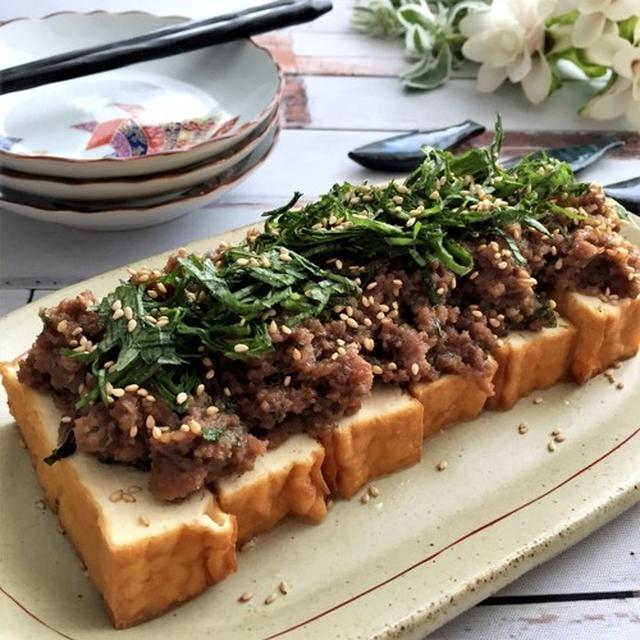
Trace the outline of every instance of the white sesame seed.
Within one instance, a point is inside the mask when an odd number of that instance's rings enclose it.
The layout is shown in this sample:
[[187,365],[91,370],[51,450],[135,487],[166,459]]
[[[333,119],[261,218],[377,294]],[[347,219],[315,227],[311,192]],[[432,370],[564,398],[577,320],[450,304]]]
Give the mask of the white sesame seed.
[[124,388],[126,392],[133,393],[137,392],[139,388],[138,384],[133,383],[133,384],[126,385]]
[[374,349],[375,343],[373,339],[369,337],[368,337],[364,339],[364,344],[365,348],[369,351],[371,351]]
[[118,489],[110,494],[109,497],[110,501],[115,503],[121,501],[124,493],[122,489]]
[[153,299],[157,299],[158,295],[158,294],[155,290],[149,289],[147,289],[145,293],[146,293],[147,296]]
[[179,405],[183,404],[187,401],[188,397],[188,395],[186,392],[182,391],[176,395],[176,403]]
[[286,387],[290,386],[291,381],[291,377],[292,376],[288,375],[284,378],[283,384],[285,388]]
[[151,526],[150,525],[150,522],[147,516],[143,515],[140,515],[139,518],[139,522],[142,526],[147,527]]
[[249,346],[245,344],[241,343],[239,343],[234,346],[234,352],[239,353],[245,353],[249,350]]
[[367,504],[370,500],[370,495],[367,493],[366,493],[361,496],[360,501],[363,504]]
[[354,328],[358,328],[359,326],[358,322],[353,318],[347,318],[346,323],[349,327]]
[[64,333],[68,327],[68,322],[66,319],[62,319],[64,320],[59,321],[56,327],[57,331],[60,333]]
[[208,380],[212,380],[215,375],[215,373],[213,369],[209,369],[206,373],[205,375],[205,379]]
[[196,387],[196,394],[197,396],[201,396],[204,393],[205,389],[205,385],[201,383]]
[[124,316],[126,320],[131,320],[133,317],[133,311],[130,306],[126,306],[123,310]]
[[443,471],[448,467],[448,463],[446,460],[442,460],[437,464],[436,469],[439,471]]
[[110,395],[119,398],[123,397],[125,394],[125,390],[122,388],[113,388]]
[[190,432],[191,431],[189,425],[187,424],[181,424],[180,427],[180,431],[184,433]]
[[366,290],[372,290],[378,286],[378,283],[376,282],[372,282],[367,285]]
[[192,420],[189,421],[188,425],[192,433],[196,434],[197,435],[201,434],[202,430],[202,427],[198,421],[192,419]]
[[62,417],[60,421],[65,424],[68,423],[72,422],[73,418],[70,416],[65,415],[65,416]]
[[295,348],[292,351],[292,355],[293,359],[297,361],[301,360],[302,356],[302,354],[299,349]]
[[138,432],[138,427],[134,425],[130,428],[129,433],[130,438],[135,438]]
[[279,584],[279,589],[282,594],[285,595],[287,594],[289,590],[289,586],[285,580],[281,580]]
[[212,405],[209,405],[206,410],[206,414],[211,416],[216,414],[220,411],[219,410],[216,406]]
[[[115,300],[111,306],[111,308],[114,312],[115,311],[122,308],[122,301],[118,299],[119,300]],[[137,272],[133,271],[132,275],[133,275]]]
[[134,332],[137,327],[137,321],[134,319],[132,319],[128,321],[127,327],[127,331],[130,333]]
[[380,491],[379,490],[376,486],[372,485],[368,487],[368,491],[369,495],[374,498],[378,497],[380,495]]
[[522,435],[527,433],[528,431],[528,425],[525,423],[523,422],[518,425],[518,433]]
[[539,396],[535,398],[534,397],[533,404],[538,405],[542,403],[543,402],[543,398]]
[[236,260],[236,264],[237,264],[240,266],[246,266],[249,264],[249,260],[245,258],[239,258]]
[[151,429],[156,426],[156,422],[154,416],[152,415],[148,415],[145,421],[145,424],[148,429]]
[[144,389],[145,388],[141,388],[136,391],[138,396],[143,397],[148,395],[148,390]]
[[556,447],[552,439],[548,444],[547,447],[550,452],[551,452],[555,451]]
[[265,605],[269,605],[273,603],[277,598],[277,594],[273,593],[271,593],[265,598],[264,603]]
[[413,363],[411,366],[411,371],[412,375],[416,376],[419,374],[420,370],[419,364],[417,363]]
[[372,369],[373,374],[377,375],[381,375],[383,372],[383,368],[378,365],[374,365],[373,364]]
[[231,397],[232,394],[230,389],[228,387],[224,387],[223,392],[226,397]]
[[124,311],[120,308],[119,308],[112,314],[112,318],[113,320],[117,320],[123,317],[124,315]]
[[152,437],[155,439],[160,439],[162,435],[162,433],[161,429],[156,426],[154,426],[152,430]]
[[280,328],[281,332],[285,334],[286,335],[290,335],[292,332],[292,330],[286,325],[282,325]]
[[250,601],[253,597],[253,593],[249,591],[243,593],[239,596],[238,601],[244,603]]

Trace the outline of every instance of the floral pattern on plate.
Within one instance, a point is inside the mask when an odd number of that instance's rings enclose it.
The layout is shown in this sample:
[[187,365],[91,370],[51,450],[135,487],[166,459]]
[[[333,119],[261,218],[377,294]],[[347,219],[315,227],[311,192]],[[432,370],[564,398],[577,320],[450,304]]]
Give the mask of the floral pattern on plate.
[[[206,140],[212,140],[229,132],[237,123],[239,116],[227,118],[225,112],[219,112],[209,116],[176,122],[166,122],[158,124],[144,124],[145,109],[144,105],[115,103],[112,106],[124,111],[126,115],[121,118],[115,118],[100,122],[92,120],[71,125],[75,129],[88,132],[90,136],[86,144],[86,150],[108,145],[113,150],[105,155],[104,158],[126,158],[150,155],[178,149],[187,149]],[[1,147],[4,141],[0,140],[0,148]]]

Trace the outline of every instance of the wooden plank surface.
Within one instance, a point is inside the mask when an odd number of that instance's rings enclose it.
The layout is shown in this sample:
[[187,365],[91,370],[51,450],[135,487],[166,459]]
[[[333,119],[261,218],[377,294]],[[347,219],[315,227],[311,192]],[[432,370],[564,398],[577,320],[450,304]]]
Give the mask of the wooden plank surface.
[[[295,187],[311,197],[339,180],[385,180],[389,175],[368,173],[348,160],[346,151],[395,131],[443,126],[472,117],[491,128],[497,110],[501,111],[507,130],[507,156],[537,147],[578,140],[580,131],[624,131],[628,125],[621,120],[605,124],[578,119],[574,111],[589,93],[585,87],[576,86],[557,94],[539,109],[527,104],[518,88],[505,87],[493,95],[478,94],[472,81],[473,69],[465,68],[443,89],[430,93],[403,93],[396,76],[408,64],[398,44],[373,40],[350,30],[351,0],[334,0],[335,10],[315,22],[261,37],[288,73],[284,130],[275,152],[262,169],[218,203],[170,224],[134,232],[91,233],[38,223],[0,211],[0,316],[33,298],[33,304],[52,290],[125,263],[134,263],[147,256],[254,221],[262,211],[285,201]],[[439,640],[563,639],[587,640],[605,638],[628,640],[640,638],[640,504],[576,546],[507,587],[484,605],[474,608],[431,636]],[[99,7],[121,12],[132,9],[130,0],[3,0],[0,4],[0,20],[18,16],[38,16],[62,9],[88,11]],[[627,147],[584,174],[584,178],[609,182],[640,174],[640,135],[625,133]],[[137,0],[135,8],[162,14],[181,14],[200,17],[256,3],[252,0],[184,0],[178,4],[170,0]]]

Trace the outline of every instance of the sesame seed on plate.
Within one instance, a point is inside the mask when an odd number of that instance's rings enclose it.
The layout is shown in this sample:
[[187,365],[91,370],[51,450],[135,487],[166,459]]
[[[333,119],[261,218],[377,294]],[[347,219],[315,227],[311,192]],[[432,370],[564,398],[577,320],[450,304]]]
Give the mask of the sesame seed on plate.
[[280,592],[284,595],[286,595],[289,591],[289,587],[286,581],[285,580],[281,580],[278,587]]
[[273,603],[277,598],[277,596],[275,593],[271,593],[265,598],[264,603],[265,605],[269,605]]
[[548,451],[552,452],[555,451],[556,447],[555,444],[553,440],[549,441],[547,446],[548,450]]
[[249,591],[246,591],[239,596],[238,601],[244,603],[248,602],[249,601],[253,598],[253,593]]
[[368,487],[368,491],[369,495],[374,498],[378,497],[380,495],[380,491],[379,490],[376,486],[372,485]]
[[363,504],[367,504],[370,500],[370,495],[367,493],[366,493],[361,496],[360,501]]
[[446,460],[442,460],[436,465],[436,469],[439,471],[443,471],[448,467],[448,463]]
[[150,525],[150,522],[148,517],[145,515],[140,515],[139,518],[139,522],[142,526],[147,527],[151,526]]
[[526,434],[528,431],[528,425],[525,423],[523,422],[518,425],[518,433],[522,435]]

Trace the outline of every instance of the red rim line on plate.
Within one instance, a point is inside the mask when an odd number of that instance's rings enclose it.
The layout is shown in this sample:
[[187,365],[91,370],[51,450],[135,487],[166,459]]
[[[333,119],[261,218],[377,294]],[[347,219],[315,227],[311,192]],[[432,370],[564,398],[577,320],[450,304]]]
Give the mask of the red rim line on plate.
[[[639,426],[620,442],[595,460],[544,492],[536,496],[519,506],[470,531],[424,558],[380,582],[341,602],[315,615],[285,629],[265,637],[261,640],[274,640],[328,615],[343,607],[384,586],[434,559],[453,547],[530,506],[534,503],[548,496],[591,469],[617,451],[634,438],[640,431]],[[0,584],[0,592],[8,598],[33,619],[66,640],[77,640],[59,630],[40,618],[7,591]]]

